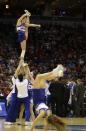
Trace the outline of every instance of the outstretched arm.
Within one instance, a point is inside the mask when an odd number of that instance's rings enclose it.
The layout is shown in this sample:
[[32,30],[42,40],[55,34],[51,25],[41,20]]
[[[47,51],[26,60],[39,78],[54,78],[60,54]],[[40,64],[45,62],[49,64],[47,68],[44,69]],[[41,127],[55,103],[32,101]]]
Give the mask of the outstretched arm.
[[41,25],[39,24],[31,24],[30,22],[30,18],[31,14],[28,10],[24,10],[27,15],[27,19],[26,26],[29,27],[41,27]]
[[39,24],[34,24],[26,23],[26,26],[29,27],[39,27],[40,29],[41,25]]

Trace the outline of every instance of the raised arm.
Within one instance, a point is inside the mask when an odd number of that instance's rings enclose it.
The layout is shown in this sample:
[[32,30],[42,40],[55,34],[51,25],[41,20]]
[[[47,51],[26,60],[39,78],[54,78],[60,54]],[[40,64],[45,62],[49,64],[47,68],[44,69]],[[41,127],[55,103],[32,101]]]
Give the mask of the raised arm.
[[34,79],[30,71],[29,67],[27,63],[23,63],[24,70],[25,74],[25,77],[33,82],[34,80]]
[[25,62],[22,60],[21,61],[20,59],[19,64],[15,72],[14,76],[17,77],[19,73],[23,63]]
[[27,19],[26,23],[30,23],[30,18],[31,14],[28,10],[24,10],[27,15]]
[[21,21],[24,20],[22,19],[28,15],[26,13],[22,15],[17,21],[17,26],[21,24]]
[[31,81],[33,84],[34,80],[34,79],[30,71],[29,66],[28,68],[28,77]]

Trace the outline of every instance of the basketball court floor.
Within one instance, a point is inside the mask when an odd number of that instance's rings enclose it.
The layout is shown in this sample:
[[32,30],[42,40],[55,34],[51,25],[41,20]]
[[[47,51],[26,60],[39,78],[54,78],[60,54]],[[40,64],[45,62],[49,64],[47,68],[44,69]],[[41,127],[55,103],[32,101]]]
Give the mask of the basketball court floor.
[[[66,131],[86,131],[86,118],[63,118],[63,119],[67,125],[66,129],[68,130]],[[4,121],[6,121],[4,119],[0,119],[0,131],[29,131],[30,129],[30,127],[28,126],[20,125],[14,124],[16,125],[4,125]],[[43,128],[42,122],[40,122],[36,127],[34,130],[35,131],[44,131]],[[57,130],[53,127],[50,127],[49,130],[50,131],[54,131]]]

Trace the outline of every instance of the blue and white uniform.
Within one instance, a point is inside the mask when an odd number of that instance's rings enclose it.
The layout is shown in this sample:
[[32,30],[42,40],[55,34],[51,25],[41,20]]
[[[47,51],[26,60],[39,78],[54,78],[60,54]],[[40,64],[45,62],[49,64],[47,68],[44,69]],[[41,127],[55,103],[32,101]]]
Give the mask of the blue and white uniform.
[[13,96],[11,102],[10,109],[9,107],[8,114],[6,120],[7,121],[11,122],[15,122],[17,117],[17,115],[19,111],[19,109],[22,103],[24,104],[25,108],[25,120],[28,121],[30,120],[30,104],[28,92],[28,80],[27,79],[23,79],[22,83],[21,81],[20,83],[19,79],[15,79],[13,76],[13,80],[12,78],[13,82],[14,86],[15,84],[15,92],[13,92]]
[[51,94],[49,90],[50,84],[50,82],[46,82],[46,87],[45,91],[46,99],[46,103],[49,107],[51,103]]
[[29,80],[25,79],[21,82],[20,83],[19,79],[16,79],[16,85],[15,83],[17,90],[17,98],[24,98],[28,97],[28,81]]
[[37,113],[39,113],[41,109],[45,110],[46,112],[48,110],[48,106],[44,103],[46,103],[45,94],[45,88],[39,88],[41,89],[37,88],[33,88],[33,102],[36,108]]
[[[12,80],[13,84],[12,88],[14,89],[12,89],[10,99],[11,97],[10,101],[10,105],[7,111],[6,121],[9,122],[15,122],[16,120],[16,114],[17,114],[15,110],[17,110],[16,106],[17,94],[15,86],[15,78],[13,76]],[[9,96],[8,95],[8,97],[9,97]]]
[[25,24],[20,24],[22,25],[17,26],[18,38],[18,42],[20,43],[24,40],[26,40],[26,34],[25,36],[26,29]]
[[16,83],[17,95],[17,107],[20,107],[22,103],[24,104],[25,108],[25,121],[29,121],[30,119],[30,103],[28,93],[28,80],[26,79],[22,79],[24,80],[20,82],[19,79],[16,79]]
[[30,103],[34,104],[33,103],[33,94],[32,89],[33,91],[33,87],[30,81],[28,84],[28,91]]

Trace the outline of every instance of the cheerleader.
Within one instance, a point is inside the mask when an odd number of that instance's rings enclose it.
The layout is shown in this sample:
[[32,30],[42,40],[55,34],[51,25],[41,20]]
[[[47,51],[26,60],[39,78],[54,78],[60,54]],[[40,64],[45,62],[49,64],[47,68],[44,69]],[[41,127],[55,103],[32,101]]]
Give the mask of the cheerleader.
[[50,72],[42,74],[38,74],[35,78],[36,79],[32,79],[33,91],[32,89],[33,93],[33,102],[36,109],[36,112],[38,116],[36,118],[33,122],[32,127],[31,125],[31,130],[29,131],[33,131],[34,128],[39,121],[43,118],[45,119],[45,131],[47,131],[48,127],[48,125],[49,123],[53,125],[61,131],[63,131],[65,129],[65,125],[63,121],[61,120],[62,119],[54,115],[52,115],[51,111],[47,105],[46,106],[45,95],[46,82],[47,80],[50,81],[53,79],[63,77],[64,69],[65,68],[61,65],[58,65],[57,67]]
[[[22,62],[20,61],[18,66],[13,77],[12,78],[13,86],[13,90],[12,91],[7,98],[8,102],[10,99],[11,98],[10,106],[7,113],[6,120],[5,124],[14,124],[12,123],[16,122],[16,118],[18,113],[18,108],[19,110],[18,105],[19,104],[20,105],[21,100],[18,98],[20,98],[20,94],[21,96],[23,101],[23,98],[25,98],[25,102],[26,102],[28,102],[27,103],[28,105],[24,105],[26,106],[26,112],[30,112],[29,111],[29,107],[29,102],[26,101],[30,101],[29,100],[28,97],[28,80],[26,78],[24,70],[24,66],[27,66],[27,64],[23,63],[23,60]],[[30,113],[27,114],[29,115],[26,115],[26,125],[28,120],[29,122],[29,117]],[[21,85],[21,83],[23,84],[22,89],[22,90],[20,90],[19,85]],[[23,77],[21,82],[21,80],[20,81],[18,80],[22,77]],[[23,95],[20,93],[24,92],[26,94]],[[23,89],[25,91],[22,91]],[[26,88],[26,90],[24,89]],[[24,87],[25,85],[25,88]],[[27,110],[28,108],[28,111]]]
[[45,131],[47,131],[48,127],[48,125],[49,123],[53,125],[61,131],[61,129],[64,129],[65,125],[63,121],[62,123],[62,120],[56,116],[54,115],[52,115],[51,111],[47,105],[46,106],[45,95],[46,82],[47,80],[50,81],[53,79],[63,77],[64,69],[65,68],[61,65],[59,65],[54,69],[53,70],[53,71],[46,73],[42,74],[38,74],[33,82],[33,102],[36,108],[36,111],[38,115],[37,117],[33,122],[31,129],[31,131],[33,131],[33,130],[36,125],[40,120],[40,119],[44,117],[45,119]]
[[25,54],[26,50],[26,44],[28,37],[28,28],[31,27],[40,27],[40,25],[36,24],[32,24],[30,23],[30,19],[31,13],[26,10],[25,9],[25,14],[22,15],[17,21],[16,28],[18,35],[18,42],[20,43],[22,52],[21,53],[20,59],[24,59]]

